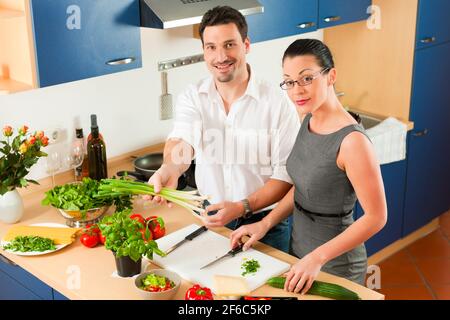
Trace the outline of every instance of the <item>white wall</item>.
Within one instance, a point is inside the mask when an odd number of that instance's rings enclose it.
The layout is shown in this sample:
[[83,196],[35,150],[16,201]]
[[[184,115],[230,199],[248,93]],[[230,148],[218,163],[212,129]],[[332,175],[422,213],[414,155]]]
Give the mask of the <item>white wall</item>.
[[[8,124],[16,127],[25,123],[33,130],[44,130],[58,126],[66,129],[69,134],[65,144],[54,145],[53,148],[65,148],[72,139],[76,124],[80,123],[86,135],[90,130],[90,114],[97,113],[100,130],[106,141],[108,158],[164,141],[172,126],[172,120],[159,121],[159,97],[161,93],[160,74],[157,70],[157,62],[202,53],[200,40],[192,38],[192,26],[173,29],[163,30],[141,28],[143,63],[143,68],[85,80],[3,96],[0,95],[0,128]],[[248,56],[248,61],[256,75],[278,84],[281,78],[281,58],[284,51],[291,42],[300,37],[323,39],[322,30],[306,34],[254,44]],[[204,62],[168,71],[169,91],[175,97],[189,83],[194,82],[208,75]],[[41,159],[30,173],[30,178],[38,179],[48,175],[43,165],[45,160]]]

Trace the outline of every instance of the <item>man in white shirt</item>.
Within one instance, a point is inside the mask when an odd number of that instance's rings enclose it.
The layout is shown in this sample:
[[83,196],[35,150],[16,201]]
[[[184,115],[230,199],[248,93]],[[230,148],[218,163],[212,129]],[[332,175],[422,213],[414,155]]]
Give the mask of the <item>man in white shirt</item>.
[[[205,61],[211,76],[194,85],[190,85],[178,98],[173,131],[169,135],[164,152],[164,163],[148,182],[154,185],[157,193],[162,186],[175,188],[179,177],[188,169],[192,159],[196,158],[195,179],[200,194],[210,196],[211,205],[206,208],[209,214],[203,215],[206,227],[220,227],[226,225],[234,230],[241,225],[258,221],[268,214],[274,206],[291,188],[292,182],[286,171],[286,160],[292,148],[299,129],[298,116],[280,89],[255,77],[245,59],[250,47],[245,18],[235,9],[223,5],[210,10],[204,15],[200,28],[200,34],[203,45]],[[261,241],[278,249],[288,252],[290,233],[287,219],[272,229]],[[165,201],[156,195],[152,201],[161,204]],[[267,57],[269,63],[277,63],[277,57]],[[213,216],[210,211],[218,211]]]

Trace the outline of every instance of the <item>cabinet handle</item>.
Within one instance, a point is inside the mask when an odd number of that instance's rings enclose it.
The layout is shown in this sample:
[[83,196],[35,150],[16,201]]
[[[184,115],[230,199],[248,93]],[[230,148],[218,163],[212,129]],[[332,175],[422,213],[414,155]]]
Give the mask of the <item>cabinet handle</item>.
[[424,130],[411,134],[416,137],[421,137],[427,135],[429,131],[428,129],[424,129]]
[[335,22],[341,20],[341,16],[332,16],[324,18],[324,22],[328,23],[333,22]]
[[0,255],[0,261],[5,262],[3,263],[11,265],[13,266],[17,266],[17,264],[12,261],[1,254]]
[[131,63],[136,60],[134,57],[127,57],[129,58],[124,58],[111,60],[105,63],[112,66],[118,65],[122,65]]
[[313,22],[305,22],[307,23],[302,23],[297,25],[298,28],[303,29],[309,28],[315,26],[315,23]]
[[420,40],[422,44],[423,43],[426,44],[432,43],[436,41],[436,38],[434,37],[428,37]]

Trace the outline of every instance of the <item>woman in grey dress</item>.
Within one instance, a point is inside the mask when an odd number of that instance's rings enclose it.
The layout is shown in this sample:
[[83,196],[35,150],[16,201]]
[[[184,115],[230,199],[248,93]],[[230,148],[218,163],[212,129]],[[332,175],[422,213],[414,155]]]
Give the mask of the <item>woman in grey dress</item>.
[[[291,253],[300,258],[287,274],[285,290],[306,293],[321,270],[363,284],[367,269],[367,258],[364,242],[384,227],[387,219],[387,210],[383,184],[379,165],[376,158],[373,147],[364,130],[343,107],[337,98],[334,89],[337,75],[330,49],[320,41],[312,39],[299,39],[290,45],[283,56],[284,81],[280,84],[296,107],[302,123],[296,142],[287,162],[287,170],[295,184],[273,211],[259,222],[241,227],[232,233],[231,240],[232,248],[244,236],[250,236],[243,249],[248,248],[256,241],[262,238],[271,227],[293,213],[293,227],[291,237]],[[365,212],[358,221],[353,221],[353,210],[357,198]]]

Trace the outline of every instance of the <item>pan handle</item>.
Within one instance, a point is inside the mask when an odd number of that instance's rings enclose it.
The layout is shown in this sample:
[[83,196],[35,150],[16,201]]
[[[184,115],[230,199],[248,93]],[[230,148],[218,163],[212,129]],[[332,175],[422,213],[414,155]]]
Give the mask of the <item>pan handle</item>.
[[137,172],[133,171],[119,171],[115,174],[120,177],[127,175],[126,174],[129,176],[132,176],[141,181],[146,182],[148,181],[145,176]]

